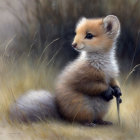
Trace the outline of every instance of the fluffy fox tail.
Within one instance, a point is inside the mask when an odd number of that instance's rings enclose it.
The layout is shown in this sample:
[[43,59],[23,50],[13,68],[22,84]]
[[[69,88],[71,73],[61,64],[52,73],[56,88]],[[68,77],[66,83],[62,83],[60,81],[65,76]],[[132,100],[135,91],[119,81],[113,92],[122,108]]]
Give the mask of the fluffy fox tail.
[[11,106],[9,111],[10,119],[13,121],[26,122],[30,122],[42,120],[51,119],[58,119],[60,118],[59,114],[57,110],[56,102],[55,101],[55,97],[47,91],[43,90],[30,90],[16,100],[16,102]]

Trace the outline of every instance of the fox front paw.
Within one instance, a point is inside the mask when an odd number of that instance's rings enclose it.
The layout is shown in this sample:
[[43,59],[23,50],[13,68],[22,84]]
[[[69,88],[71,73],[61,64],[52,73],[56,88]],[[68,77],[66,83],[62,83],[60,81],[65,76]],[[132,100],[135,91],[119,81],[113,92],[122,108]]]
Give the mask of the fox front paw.
[[123,95],[122,94],[121,91],[119,87],[113,87],[114,91],[114,95],[115,97],[119,97]]
[[106,91],[101,94],[102,98],[107,101],[109,101],[113,99],[114,92],[113,88],[109,87]]
[[121,103],[122,103],[122,99],[119,97],[123,95],[122,94],[121,91],[119,87],[113,87],[114,91],[114,94],[113,94],[117,99],[118,97],[118,102]]

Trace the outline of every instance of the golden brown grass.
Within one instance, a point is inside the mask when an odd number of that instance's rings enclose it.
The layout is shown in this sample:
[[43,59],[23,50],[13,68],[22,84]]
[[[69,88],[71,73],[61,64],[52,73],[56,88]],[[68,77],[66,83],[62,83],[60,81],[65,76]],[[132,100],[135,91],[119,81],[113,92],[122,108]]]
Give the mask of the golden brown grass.
[[12,60],[3,60],[3,58],[0,58],[0,65],[1,63],[0,72],[0,139],[6,139],[10,140],[11,139],[15,140],[22,139],[30,140],[35,139],[35,140],[39,139],[56,140],[111,140],[132,140],[130,139],[138,140],[140,136],[140,93],[139,95],[140,88],[138,84],[134,86],[130,85],[124,85],[122,90],[123,92],[123,102],[121,105],[121,126],[117,126],[117,114],[116,103],[113,99],[111,106],[109,113],[105,117],[106,120],[111,120],[115,125],[108,127],[100,127],[90,128],[81,126],[77,124],[70,124],[62,122],[52,121],[46,122],[42,122],[30,124],[14,124],[9,121],[8,114],[8,110],[11,103],[13,103],[15,99],[29,89],[47,89],[53,92],[53,84],[55,77],[57,73],[54,69],[50,68],[46,68],[45,66],[41,65],[34,65],[26,60],[22,60],[16,63]]

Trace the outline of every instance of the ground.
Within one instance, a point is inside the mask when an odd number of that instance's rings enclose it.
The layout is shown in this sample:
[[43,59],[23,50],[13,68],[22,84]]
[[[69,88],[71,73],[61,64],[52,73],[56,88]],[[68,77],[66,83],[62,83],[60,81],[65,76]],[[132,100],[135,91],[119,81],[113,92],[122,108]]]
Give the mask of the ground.
[[51,91],[53,88],[54,77],[59,73],[51,69],[52,68],[47,69],[41,66],[37,67],[31,66],[26,62],[15,64],[14,65],[13,61],[9,61],[9,60],[5,62],[1,59],[0,78],[0,135],[0,139],[9,140],[19,140],[17,139],[26,140],[38,140],[42,139],[53,140],[119,140],[138,140],[140,137],[140,92],[139,94],[140,89],[139,84],[131,84],[131,82],[127,83],[124,79],[125,82],[121,82],[121,86],[123,95],[122,97],[123,103],[120,105],[121,123],[120,127],[118,124],[116,104],[116,100],[114,99],[111,104],[110,109],[108,113],[104,119],[109,120],[113,122],[113,126],[97,126],[92,128],[88,127],[81,126],[77,124],[71,124],[63,122],[54,121],[54,120],[51,121],[27,124],[12,123],[9,119],[8,112],[10,106],[14,101],[18,97],[26,91],[30,89],[46,89]]

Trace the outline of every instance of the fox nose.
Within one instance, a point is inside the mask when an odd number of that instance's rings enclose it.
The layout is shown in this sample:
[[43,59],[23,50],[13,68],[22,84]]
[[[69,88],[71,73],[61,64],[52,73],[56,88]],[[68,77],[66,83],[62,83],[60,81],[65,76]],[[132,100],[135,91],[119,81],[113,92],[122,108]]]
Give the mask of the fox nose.
[[72,43],[72,47],[75,48],[76,48],[77,44],[78,43]]

